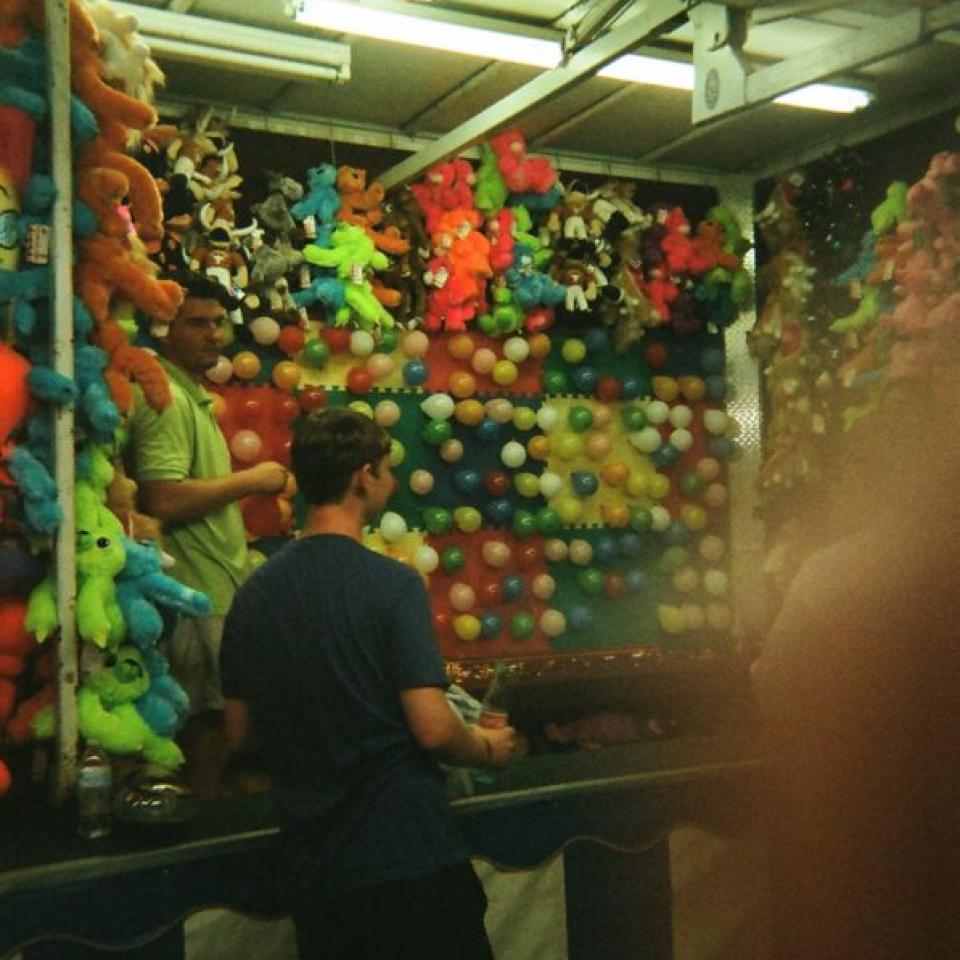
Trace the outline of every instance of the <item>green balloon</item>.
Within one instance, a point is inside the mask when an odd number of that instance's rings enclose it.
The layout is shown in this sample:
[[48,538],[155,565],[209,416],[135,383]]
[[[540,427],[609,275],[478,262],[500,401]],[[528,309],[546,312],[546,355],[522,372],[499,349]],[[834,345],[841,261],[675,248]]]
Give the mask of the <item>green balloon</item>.
[[589,408],[582,405],[574,405],[569,408],[567,419],[569,427],[574,431],[579,433],[585,431],[591,427],[593,423],[593,415]]
[[494,336],[499,335],[500,331],[493,316],[489,313],[481,314],[477,317],[477,324],[480,330],[488,336]]
[[652,526],[652,517],[649,510],[639,507],[630,507],[630,525],[631,529],[637,532],[645,532],[650,530]]
[[442,507],[429,507],[424,510],[422,514],[424,526],[429,533],[436,535],[443,535],[451,531],[452,523],[452,516],[449,510]]
[[537,526],[540,533],[546,535],[550,535],[555,533],[562,527],[562,521],[557,511],[548,506],[544,506],[537,511],[536,518]]
[[602,571],[596,568],[588,567],[581,570],[577,573],[577,581],[578,585],[583,592],[589,595],[594,596],[603,592],[604,586],[604,577]]
[[303,351],[303,359],[309,365],[317,369],[323,368],[329,360],[330,354],[330,350],[326,342],[322,339],[318,338],[314,338],[306,342]]
[[425,444],[435,446],[439,446],[452,437],[453,429],[449,421],[445,420],[430,420],[423,428],[421,432],[421,438]]
[[646,426],[647,420],[644,410],[640,406],[631,405],[624,408],[621,415],[624,425],[628,431],[633,432],[641,430]]
[[665,550],[660,559],[659,565],[661,570],[666,573],[672,573],[685,566],[690,562],[690,553],[685,547],[679,546],[671,546]]
[[512,526],[513,531],[517,536],[522,538],[530,536],[538,532],[538,527],[537,516],[532,512],[528,510],[519,509],[514,511]]
[[562,394],[568,392],[568,380],[566,375],[563,371],[555,370],[545,370],[542,376],[542,382],[543,392],[547,394]]
[[703,479],[696,472],[690,471],[682,476],[680,482],[681,491],[689,496],[696,496],[704,490],[705,484]]
[[519,640],[528,638],[533,633],[535,625],[535,621],[532,615],[524,610],[516,614],[511,618],[510,625],[510,633],[514,638]]
[[440,563],[443,569],[449,573],[455,572],[461,569],[465,566],[466,559],[462,550],[457,547],[447,547],[441,552]]
[[380,327],[380,340],[375,344],[374,352],[381,353],[392,353],[396,347],[398,342],[398,335],[395,329]]

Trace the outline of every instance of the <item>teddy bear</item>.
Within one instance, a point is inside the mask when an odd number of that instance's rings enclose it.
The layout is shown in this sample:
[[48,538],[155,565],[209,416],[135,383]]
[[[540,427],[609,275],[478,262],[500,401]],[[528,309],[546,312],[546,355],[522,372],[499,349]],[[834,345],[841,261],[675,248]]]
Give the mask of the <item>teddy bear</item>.
[[167,662],[160,652],[150,646],[139,649],[149,676],[150,682],[148,689],[133,702],[138,713],[156,735],[165,738],[171,738],[186,720],[189,713],[189,698],[181,686],[170,674]]
[[252,268],[250,272],[250,287],[243,301],[250,310],[258,310],[264,301],[272,312],[298,308],[296,296],[290,292],[288,276],[304,262],[303,254],[288,242],[278,239],[273,244],[260,246],[253,255]]
[[498,156],[498,167],[506,185],[511,193],[524,193],[528,192],[545,193],[553,186],[557,178],[557,173],[547,158],[527,156],[525,138],[517,128],[511,128],[492,137],[489,143]]
[[513,265],[514,228],[515,220],[513,211],[508,208],[503,208],[488,217],[486,221],[486,229],[490,245],[490,266],[494,274],[502,274]]
[[412,184],[409,189],[416,199],[424,216],[427,231],[432,235],[439,229],[439,222],[444,212],[458,208],[474,208],[474,200],[471,187],[475,179],[472,168],[468,161],[459,158],[438,163],[426,172],[423,183]]
[[336,225],[337,217],[342,204],[342,199],[336,188],[337,180],[337,170],[332,164],[322,163],[308,169],[307,174],[307,193],[290,208],[291,215],[297,221],[303,223],[307,238],[322,247],[329,246],[329,237]]
[[351,310],[358,318],[359,326],[365,330],[380,326],[393,327],[394,319],[377,300],[366,274],[368,269],[381,270],[389,266],[389,259],[377,249],[362,226],[351,223],[341,223],[331,235],[331,248],[322,248],[310,243],[303,251],[305,259],[316,266],[334,268],[343,288],[345,306],[338,310],[335,317],[336,325],[344,325],[349,321]]
[[382,184],[376,181],[367,186],[366,170],[342,165],[337,171],[336,184],[341,196],[341,206],[337,214],[338,220],[366,228],[375,227],[381,222],[383,214],[380,206],[384,198],[385,192]]
[[174,770],[183,764],[183,754],[172,739],[156,734],[134,705],[150,688],[151,676],[143,655],[135,646],[122,646],[107,661],[107,666],[100,672],[88,675],[78,690],[77,699],[78,724],[81,735],[88,740],[96,740],[108,753],[121,755],[140,754],[149,762]]
[[[115,579],[124,567],[126,555],[123,543],[123,531],[118,520],[103,504],[98,493],[87,482],[77,481],[74,496],[77,523],[75,559],[78,585],[76,605],[78,634],[85,640],[103,648],[115,648],[123,638],[126,628],[117,600]],[[26,621],[26,628],[42,643],[59,625],[55,585],[50,577],[31,592]]]
[[95,334],[98,344],[109,356],[109,364],[104,376],[116,405],[123,414],[131,412],[134,398],[130,380],[135,380],[141,388],[145,399],[152,408],[158,411],[166,409],[171,401],[170,385],[165,370],[156,357],[144,349],[130,344],[127,335],[118,323],[111,321],[101,325]]
[[527,244],[518,242],[514,246],[514,265],[506,271],[505,278],[511,289],[518,307],[525,310],[538,306],[555,306],[566,299],[566,289],[547,275],[535,269],[533,252]]
[[117,601],[127,627],[127,639],[141,649],[156,643],[163,632],[163,622],[157,607],[159,605],[194,616],[203,616],[211,611],[210,599],[201,592],[188,588],[162,572],[163,558],[159,550],[152,543],[134,541],[124,536],[123,543],[126,556],[124,566],[117,579]]

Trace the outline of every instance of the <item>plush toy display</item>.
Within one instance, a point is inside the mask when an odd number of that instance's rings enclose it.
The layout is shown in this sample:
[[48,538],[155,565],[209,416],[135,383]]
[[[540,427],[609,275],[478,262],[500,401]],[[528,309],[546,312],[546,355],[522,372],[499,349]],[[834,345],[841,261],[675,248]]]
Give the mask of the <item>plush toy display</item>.
[[519,130],[511,129],[491,137],[490,144],[497,155],[499,169],[506,185],[511,192],[519,194],[528,192],[545,193],[553,186],[557,179],[557,174],[547,158],[528,156],[524,137]]

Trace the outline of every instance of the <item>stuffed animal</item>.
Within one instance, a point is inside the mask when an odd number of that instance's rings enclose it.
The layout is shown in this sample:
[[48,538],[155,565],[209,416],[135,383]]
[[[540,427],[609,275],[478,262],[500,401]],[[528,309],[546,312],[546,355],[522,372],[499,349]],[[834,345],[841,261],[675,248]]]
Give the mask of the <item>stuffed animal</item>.
[[162,572],[163,556],[152,543],[138,543],[124,536],[123,543],[126,557],[124,566],[117,580],[117,600],[127,627],[127,639],[141,649],[158,642],[163,629],[163,622],[156,605],[196,616],[207,615],[211,609],[210,600],[205,594],[187,587]]
[[118,410],[125,414],[131,411],[134,398],[130,380],[135,380],[140,386],[147,402],[154,410],[161,411],[167,408],[172,400],[168,378],[164,369],[156,357],[142,348],[133,346],[129,343],[127,335],[117,322],[109,322],[101,325],[96,334],[98,345],[108,354],[110,361],[104,376]]
[[478,318],[478,324],[481,330],[489,336],[497,337],[514,332],[522,328],[524,321],[524,313],[516,304],[512,292],[502,278],[493,284],[491,298],[491,309],[489,313],[482,313]]
[[514,265],[506,272],[505,276],[518,306],[524,310],[537,306],[555,306],[565,300],[566,289],[547,275],[535,270],[533,252],[527,244],[517,242],[514,247]]
[[486,220],[487,235],[490,242],[490,266],[494,274],[502,274],[513,265],[513,254],[514,238],[513,234],[515,219],[513,211],[509,209],[500,209]]
[[485,142],[480,145],[481,161],[475,175],[474,198],[475,207],[487,216],[494,214],[502,208],[506,202],[509,191],[499,170],[499,159],[496,152],[489,143]]
[[338,174],[336,169],[332,164],[322,163],[307,170],[307,194],[290,208],[290,212],[294,219],[305,224],[306,236],[321,247],[329,246],[329,238],[336,224],[337,217],[342,205],[342,199],[336,188]]
[[525,139],[518,129],[509,129],[491,138],[490,143],[498,158],[498,167],[506,185],[512,193],[522,193],[529,192],[546,193],[553,185],[557,178],[557,173],[546,157],[532,157],[527,155]]
[[150,688],[151,677],[142,653],[134,646],[119,647],[103,671],[87,676],[78,691],[77,700],[78,724],[83,738],[96,740],[108,753],[122,755],[141,754],[148,762],[176,770],[183,762],[183,754],[170,737],[158,736],[137,710],[135,704]]
[[149,675],[150,685],[146,692],[133,702],[137,711],[153,732],[160,737],[171,738],[186,720],[189,712],[189,698],[181,686],[170,674],[167,660],[153,647],[140,648],[140,652]]
[[366,228],[375,227],[381,222],[383,214],[380,206],[385,193],[382,183],[375,182],[367,186],[365,170],[342,165],[338,170],[336,184],[341,196],[341,206],[337,214],[338,220]]

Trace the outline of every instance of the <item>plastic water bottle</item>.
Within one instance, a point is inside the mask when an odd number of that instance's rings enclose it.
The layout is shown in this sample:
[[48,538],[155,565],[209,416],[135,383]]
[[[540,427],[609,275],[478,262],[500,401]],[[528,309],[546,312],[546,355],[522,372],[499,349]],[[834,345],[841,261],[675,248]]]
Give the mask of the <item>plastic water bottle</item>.
[[109,758],[97,742],[91,740],[87,742],[78,764],[77,774],[78,832],[81,837],[87,839],[96,839],[109,835],[112,829],[112,772]]
[[505,664],[497,661],[494,665],[490,682],[481,703],[481,711],[478,722],[479,726],[490,729],[502,729],[508,725],[509,715],[506,692],[506,680],[507,668]]

